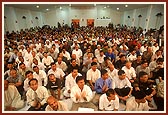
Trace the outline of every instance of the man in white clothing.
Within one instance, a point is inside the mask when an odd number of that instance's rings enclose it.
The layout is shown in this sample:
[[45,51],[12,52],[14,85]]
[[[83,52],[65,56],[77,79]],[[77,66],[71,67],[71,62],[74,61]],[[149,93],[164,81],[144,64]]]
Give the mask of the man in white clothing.
[[123,71],[125,70],[119,70],[118,73],[118,77],[117,77],[114,79],[115,83],[115,90],[120,100],[123,100],[125,102],[130,96],[132,92],[132,88],[133,89],[131,85],[131,83],[126,76],[125,72]]
[[64,102],[60,101],[58,101],[55,97],[51,96],[49,96],[47,100],[48,105],[46,106],[45,111],[68,111],[68,109],[65,103],[64,105]]
[[118,77],[118,71],[114,66],[113,64],[109,64],[108,68],[106,69],[108,72],[109,77],[113,80],[115,77]]
[[71,92],[70,96],[73,102],[71,110],[74,111],[76,111],[80,108],[78,107],[89,108],[94,108],[92,109],[97,110],[97,107],[92,103],[89,101],[91,100],[93,96],[91,95],[93,94],[91,88],[89,86],[85,85],[84,78],[83,76],[78,76],[77,75],[76,80],[77,85],[76,85],[71,88]]
[[114,90],[113,89],[109,89],[105,92],[107,93],[102,94],[99,99],[99,109],[102,111],[118,111],[119,107],[119,99]]
[[56,66],[61,69],[65,72],[67,69],[67,65],[63,60],[62,62],[62,57],[58,57],[57,59]]
[[83,76],[79,73],[78,72],[78,68],[73,68],[71,73],[67,76],[66,75],[65,84],[65,89],[63,93],[66,98],[69,98],[70,97],[71,89],[72,87],[76,85],[76,81],[75,81],[77,76]]
[[133,83],[136,78],[136,73],[135,69],[131,66],[132,64],[132,62],[128,61],[127,61],[125,65],[125,66],[122,67],[122,71],[123,69],[125,73],[127,78],[128,78],[131,83]]
[[9,82],[6,80],[4,80],[4,110],[7,111],[14,111],[20,109],[24,107],[24,102],[25,101],[21,100],[21,96],[18,91],[16,87],[13,85],[9,85]]
[[33,74],[34,78],[36,78],[38,80],[39,86],[46,86],[48,79],[47,81],[47,76],[45,71],[43,70],[39,70],[38,66],[34,66],[33,69],[34,73]]
[[97,79],[101,77],[101,73],[100,70],[97,69],[97,63],[96,62],[92,62],[91,65],[91,69],[88,70],[86,74],[86,80],[88,80],[89,85],[93,91],[95,89],[94,86]]
[[28,105],[32,106],[27,110],[30,111],[44,111],[47,105],[47,102],[46,101],[49,96],[48,93],[47,89],[43,86],[38,86],[38,80],[34,78],[30,80],[29,83],[30,89],[28,90],[26,94],[27,100]]
[[62,69],[58,68],[54,62],[52,63],[51,64],[51,68],[48,72],[48,76],[50,74],[54,74],[57,79],[58,77],[61,81],[61,82],[63,86],[64,78],[65,74]]
[[146,95],[146,94],[141,91],[137,90],[139,91],[136,91],[135,95],[129,98],[126,103],[126,111],[149,111],[148,101],[145,99]]

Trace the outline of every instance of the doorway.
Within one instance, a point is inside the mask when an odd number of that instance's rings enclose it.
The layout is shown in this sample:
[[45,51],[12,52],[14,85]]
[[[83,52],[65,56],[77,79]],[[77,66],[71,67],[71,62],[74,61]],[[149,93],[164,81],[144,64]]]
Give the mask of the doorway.
[[92,27],[94,27],[94,19],[87,19],[87,26]]

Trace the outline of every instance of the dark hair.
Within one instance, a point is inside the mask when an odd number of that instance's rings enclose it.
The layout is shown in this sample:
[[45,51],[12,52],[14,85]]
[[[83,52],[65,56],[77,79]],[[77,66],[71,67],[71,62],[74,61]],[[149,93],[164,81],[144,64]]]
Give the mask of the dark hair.
[[146,60],[142,60],[141,64],[148,63],[148,61]]
[[33,66],[33,70],[35,68],[38,68],[38,66]]
[[109,60],[110,60],[109,57],[104,57],[104,61]]
[[126,73],[125,72],[124,70],[123,70],[119,70],[118,73],[119,76]]
[[115,92],[114,89],[108,89],[106,92],[106,94],[109,98],[110,94],[113,94],[114,96]]
[[75,61],[77,60],[72,58],[71,60],[71,64],[74,59]]
[[126,55],[122,54],[118,57],[121,58],[125,56]]
[[101,75],[103,75],[107,73],[108,71],[106,69],[102,69],[101,71]]
[[22,62],[18,65],[20,66],[25,63]]
[[76,66],[72,68],[71,72],[73,72],[73,70],[78,70],[79,72],[78,66],[77,68]]
[[165,60],[163,58],[159,58],[155,61],[158,62],[163,62]]
[[92,62],[91,65],[91,66],[96,65],[98,64],[96,62]]
[[142,99],[147,96],[146,95],[143,91],[137,90],[139,91],[135,91],[134,97],[136,98],[134,99]]
[[143,75],[148,75],[146,72],[142,71],[140,71],[139,74],[139,78],[145,76]]
[[36,78],[32,78],[28,83],[30,86],[31,81],[35,80],[38,84],[38,80]]
[[83,80],[84,80],[86,79],[82,76],[77,76],[76,79],[76,83],[78,83],[78,81]]
[[33,74],[33,72],[29,70],[27,72],[26,70],[25,76],[26,76],[31,73]]
[[55,64],[53,61],[50,65],[51,65],[51,66]]

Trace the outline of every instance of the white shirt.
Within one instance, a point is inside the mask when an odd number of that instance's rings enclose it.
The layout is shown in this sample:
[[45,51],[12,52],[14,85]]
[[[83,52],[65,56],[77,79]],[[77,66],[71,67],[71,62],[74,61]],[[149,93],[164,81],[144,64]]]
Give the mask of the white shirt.
[[46,63],[47,66],[51,64],[53,62],[54,62],[53,58],[51,56],[47,56],[47,58],[43,57],[42,62],[45,66]]
[[136,73],[134,68],[132,66],[129,70],[125,65],[124,67],[123,65],[122,70],[124,70],[125,73],[128,78],[131,79],[136,78]]
[[[47,99],[49,96],[47,89],[43,86],[38,86],[37,90],[35,92],[36,92],[38,97],[40,100],[41,105],[44,105],[45,104]],[[34,91],[30,88],[27,92],[26,94],[27,100],[28,105],[32,106],[34,102],[35,98],[35,94]]]
[[128,53],[127,60],[129,61],[133,61],[137,59],[136,53],[135,55],[129,54]]
[[109,110],[119,109],[119,99],[117,95],[115,95],[115,100],[108,101],[110,100],[107,99],[107,95],[106,94],[102,94],[99,99],[99,109],[103,110],[103,109],[107,110],[111,111]]
[[140,52],[143,53],[145,51],[147,51],[147,45],[146,47],[142,46],[141,45]]
[[[92,91],[90,87],[86,85],[84,85],[84,87],[82,91],[81,90],[78,86],[79,85],[76,85],[72,87],[71,90],[70,96],[72,100],[74,103],[83,102],[89,102],[92,98]],[[82,93],[86,92],[84,93],[86,93],[86,97],[87,101],[85,100],[81,97]],[[76,99],[76,95],[77,93],[80,97],[77,101]]]
[[107,57],[104,55],[102,56],[98,55],[96,56],[99,63],[103,63],[104,61],[104,57]]
[[111,79],[115,79],[113,78],[118,77],[118,70],[114,68],[114,70],[112,72],[109,68],[105,69],[108,71],[108,74]]
[[48,72],[48,76],[50,74],[54,74],[56,78],[60,78],[59,79],[65,75],[65,74],[62,69],[58,68],[57,67],[55,71],[54,72],[51,68]]
[[70,60],[71,59],[69,51],[68,53],[66,50],[64,54],[63,52],[63,56],[67,58],[67,60]]
[[125,80],[120,80],[119,77],[116,77],[114,80],[115,84],[115,88],[120,88],[121,89],[125,87],[129,87],[132,88],[131,83],[128,79],[128,78],[123,79]]
[[9,85],[7,90],[4,91],[4,107],[11,106],[16,108],[17,109],[22,108],[24,106],[24,102],[25,101],[21,100],[21,97],[17,89],[14,85]]
[[45,67],[43,63],[39,62],[38,61],[38,65],[33,64],[35,63],[32,64],[32,69],[35,65],[36,66],[40,69],[38,70],[44,70],[45,72]]
[[88,70],[86,74],[86,80],[92,80],[92,83],[95,83],[97,79],[101,77],[101,73],[100,70],[96,69],[96,71],[93,71],[92,68]]
[[48,79],[45,71],[43,70],[39,70],[39,74],[38,74],[35,72],[33,72],[34,79],[35,77],[38,81],[38,83],[41,87],[42,86],[42,82],[44,79],[44,86],[48,85],[47,84],[47,80],[48,82],[47,78]]
[[159,46],[155,47],[157,46],[152,46],[152,50],[154,55],[156,51],[159,50]]
[[77,52],[75,48],[72,52],[72,54],[76,54],[76,57],[79,58],[84,54],[82,52],[81,49],[78,49]]
[[94,51],[96,58],[99,54],[100,56],[100,50],[102,49],[98,50],[100,49],[95,49],[95,53]]
[[135,97],[133,96],[129,98],[126,103],[126,111],[149,111],[149,108],[147,100],[145,103],[141,103],[139,104],[135,101]]
[[57,61],[56,64],[56,66],[61,69],[65,72],[67,70],[67,66],[65,62],[63,60],[60,65]]
[[[69,90],[74,86],[76,85],[76,77],[74,78],[72,77],[72,73],[70,73],[67,77],[66,75],[65,84],[65,90],[63,94],[67,97],[70,97],[70,93],[68,93],[68,89]],[[78,76],[82,76],[79,72],[78,75]]]
[[26,50],[24,57],[25,60],[28,61],[29,61],[29,57],[33,56],[32,55],[30,51],[29,54]]

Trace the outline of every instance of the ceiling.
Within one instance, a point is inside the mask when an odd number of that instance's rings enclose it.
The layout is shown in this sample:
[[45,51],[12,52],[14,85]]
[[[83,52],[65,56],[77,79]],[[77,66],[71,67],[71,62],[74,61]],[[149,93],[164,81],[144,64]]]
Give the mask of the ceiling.
[[[79,8],[85,8],[96,7],[94,6],[101,8],[101,7],[103,8],[107,7],[105,8],[111,8],[113,10],[117,10],[118,7],[119,9],[118,11],[122,12],[125,11],[136,9],[140,8],[147,7],[152,4],[147,3],[149,4],[128,4],[127,2],[128,7],[125,7],[125,4],[112,3],[108,4],[104,3],[103,4],[97,3],[99,4],[92,4],[94,3],[90,4],[91,3],[83,4],[67,4],[67,1],[64,5],[64,3],[58,4],[54,3],[50,4],[44,3],[37,4],[37,3],[33,4],[27,3],[29,4],[11,4],[7,3],[9,4],[4,4],[4,6],[13,7],[23,9],[34,11],[41,12],[47,12],[55,9],[58,8],[62,7],[63,9],[66,5],[66,7]],[[38,4],[39,8],[36,7]],[[154,5],[158,5],[160,4],[156,4]],[[163,3],[162,5],[164,6]],[[46,10],[47,9],[49,10]]]

